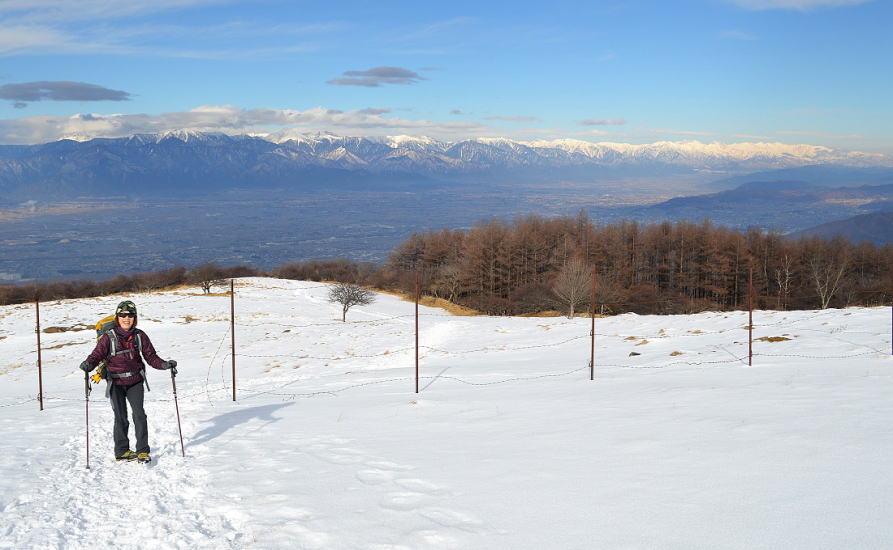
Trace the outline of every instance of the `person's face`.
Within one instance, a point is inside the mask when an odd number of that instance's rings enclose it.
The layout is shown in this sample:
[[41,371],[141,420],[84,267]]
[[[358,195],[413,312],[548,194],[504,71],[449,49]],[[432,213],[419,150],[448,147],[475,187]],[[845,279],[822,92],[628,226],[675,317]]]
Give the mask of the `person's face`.
[[127,330],[131,329],[134,323],[134,314],[128,313],[122,313],[117,315],[119,324],[123,329]]

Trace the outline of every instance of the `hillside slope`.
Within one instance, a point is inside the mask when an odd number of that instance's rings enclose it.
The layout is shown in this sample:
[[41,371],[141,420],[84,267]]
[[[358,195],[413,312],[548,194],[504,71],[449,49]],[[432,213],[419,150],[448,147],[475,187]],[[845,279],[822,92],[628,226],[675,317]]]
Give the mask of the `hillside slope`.
[[92,348],[94,333],[85,326],[111,311],[121,296],[42,304],[45,411],[37,410],[33,305],[0,307],[0,548],[354,548],[375,549],[706,548],[747,549],[886,548],[893,535],[885,510],[893,506],[893,477],[891,473],[893,390],[889,308],[755,313],[754,367],[747,367],[746,313],[710,313],[687,316],[621,316],[597,320],[596,381],[589,381],[589,319],[452,317],[439,310],[421,307],[421,392],[414,394],[414,304],[381,294],[373,305],[351,309],[346,324],[326,298],[326,284],[243,278],[236,286],[237,402],[232,401],[228,296],[201,296],[196,289],[131,296],[140,309],[140,323],[162,355],[181,362],[177,385],[186,456],[181,456],[171,383],[165,372],[151,371],[147,405],[153,465],[114,464],[111,446],[111,410],[99,390],[89,400],[91,469],[86,470],[83,377],[77,366]]

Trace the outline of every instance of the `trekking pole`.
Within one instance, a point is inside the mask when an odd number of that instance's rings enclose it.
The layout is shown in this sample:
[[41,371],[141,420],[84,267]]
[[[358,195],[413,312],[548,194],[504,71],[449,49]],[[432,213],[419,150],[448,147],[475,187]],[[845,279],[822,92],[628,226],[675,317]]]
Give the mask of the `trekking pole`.
[[182,430],[180,420],[179,410],[178,406],[177,395],[175,380],[175,375],[172,370],[171,376],[176,413],[177,417],[178,427],[181,445],[181,452],[183,457],[185,458],[185,450],[183,442]]
[[91,389],[89,383],[89,375],[85,370],[85,409],[86,431],[86,469],[90,470],[89,455],[89,396]]

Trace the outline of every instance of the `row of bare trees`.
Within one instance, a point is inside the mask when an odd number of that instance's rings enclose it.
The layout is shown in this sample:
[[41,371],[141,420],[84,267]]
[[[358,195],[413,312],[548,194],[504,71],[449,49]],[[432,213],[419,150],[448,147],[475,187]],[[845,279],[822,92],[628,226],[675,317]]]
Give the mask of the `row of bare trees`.
[[750,271],[753,267],[753,297],[756,308],[817,308],[888,303],[893,285],[893,246],[876,246],[869,243],[854,244],[844,239],[823,240],[818,238],[788,239],[780,234],[760,230],[736,231],[703,223],[678,222],[643,225],[631,220],[599,227],[582,214],[577,216],[547,219],[532,215],[509,222],[496,221],[479,224],[467,231],[438,231],[415,234],[395,249],[388,264],[396,271],[421,269],[427,293],[493,314],[517,314],[559,307],[571,314],[589,302],[592,268],[597,274],[597,306],[601,312],[683,313],[714,309],[734,309],[744,307],[750,291]]
[[[191,269],[179,267],[159,272],[117,277],[101,282],[73,281],[44,284],[0,286],[0,304],[27,302],[34,299],[74,298],[132,291],[154,290],[184,284],[198,284],[207,292],[230,277],[268,275],[281,278],[348,283],[389,290],[413,291],[416,271],[421,274],[423,293],[492,314],[521,314],[559,308],[570,315],[589,307],[593,269],[597,279],[596,301],[599,312],[678,313],[743,308],[751,294],[757,308],[806,309],[889,303],[893,289],[893,246],[814,238],[793,240],[776,233],[758,230],[736,231],[703,223],[680,222],[645,225],[632,221],[597,226],[583,213],[575,217],[545,218],[532,215],[509,222],[493,221],[478,224],[469,230],[445,230],[414,234],[395,248],[386,264],[359,263],[344,259],[320,260],[288,264],[267,273],[247,266],[223,267],[208,263]],[[754,272],[752,294],[750,290],[750,271]]]
[[0,285],[0,305],[29,302],[36,299],[45,300],[88,297],[130,292],[142,292],[170,288],[186,284],[200,286],[206,293],[211,291],[214,286],[228,284],[228,279],[235,277],[254,276],[264,274],[259,270],[245,266],[221,267],[212,263],[206,263],[190,269],[180,266],[161,271],[128,275],[118,275],[110,279],[98,282],[82,280],[20,285]]

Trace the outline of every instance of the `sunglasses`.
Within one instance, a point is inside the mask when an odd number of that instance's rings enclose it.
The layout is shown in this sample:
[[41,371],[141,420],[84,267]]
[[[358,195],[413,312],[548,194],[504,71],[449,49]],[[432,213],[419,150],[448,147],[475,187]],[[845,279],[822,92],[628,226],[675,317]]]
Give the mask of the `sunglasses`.
[[136,316],[136,314],[132,313],[118,313],[117,316],[123,318],[135,318]]

